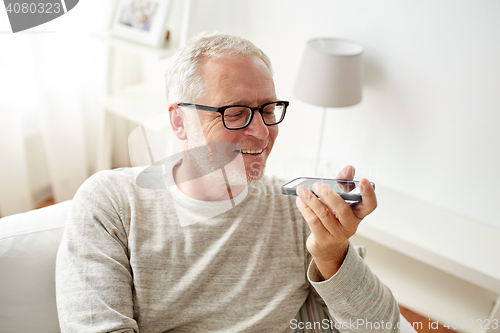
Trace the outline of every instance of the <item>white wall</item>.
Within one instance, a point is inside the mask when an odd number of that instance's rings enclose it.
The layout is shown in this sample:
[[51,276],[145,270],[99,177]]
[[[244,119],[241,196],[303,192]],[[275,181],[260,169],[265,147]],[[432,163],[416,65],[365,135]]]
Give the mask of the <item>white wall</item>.
[[240,35],[251,39],[269,55],[274,65],[278,97],[292,101],[290,111],[281,128],[267,171],[288,177],[312,174],[311,166],[318,140],[321,109],[301,102],[292,95],[292,89],[306,40],[314,37],[329,36],[351,39],[364,46],[365,89],[363,102],[353,107],[328,111],[322,155],[322,176],[334,176],[343,165],[352,164],[358,168],[358,177],[368,177],[377,184],[386,186],[500,228],[497,211],[500,201],[500,48],[500,1],[447,0],[431,1],[387,0],[372,1],[366,0],[317,0],[313,1],[269,0],[238,1],[230,0],[193,0],[190,35],[206,30]]

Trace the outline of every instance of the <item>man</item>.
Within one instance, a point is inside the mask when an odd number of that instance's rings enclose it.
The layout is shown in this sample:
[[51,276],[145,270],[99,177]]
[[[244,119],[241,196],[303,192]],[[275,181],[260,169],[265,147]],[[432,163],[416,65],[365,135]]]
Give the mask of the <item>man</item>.
[[[296,201],[275,191],[283,182],[277,179],[263,177],[266,160],[278,135],[278,124],[284,116],[288,103],[277,98],[269,58],[249,41],[232,36],[201,34],[175,55],[167,75],[167,92],[170,120],[174,134],[182,141],[183,158],[166,165],[164,176],[169,184],[167,189],[152,190],[138,187],[130,168],[97,173],[82,186],[76,195],[58,256],[57,267],[57,301],[62,332],[282,332],[291,330],[291,322],[305,302],[311,288],[321,296],[333,320],[346,325],[346,331],[367,331],[366,327],[353,327],[352,323],[359,319],[385,326],[377,331],[396,332],[399,315],[398,307],[389,289],[374,276],[349,243],[360,221],[376,207],[375,193],[366,179],[359,182],[364,201],[351,206],[326,187],[318,183],[315,188],[323,203],[303,188],[299,188],[299,196]],[[354,169],[347,166],[338,177],[353,179]],[[207,158],[195,152],[208,150]],[[183,224],[184,218],[194,220]]]

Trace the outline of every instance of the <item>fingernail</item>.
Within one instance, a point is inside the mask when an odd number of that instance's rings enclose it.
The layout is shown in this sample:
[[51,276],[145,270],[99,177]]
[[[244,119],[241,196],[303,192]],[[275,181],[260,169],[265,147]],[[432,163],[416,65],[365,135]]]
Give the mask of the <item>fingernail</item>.
[[317,192],[319,191],[320,187],[320,183],[314,183],[313,188],[314,191]]
[[300,185],[297,189],[297,194],[301,194],[305,193],[305,189],[303,185]]
[[360,193],[363,194],[364,194],[365,190],[365,186],[361,185],[359,186],[360,190]]

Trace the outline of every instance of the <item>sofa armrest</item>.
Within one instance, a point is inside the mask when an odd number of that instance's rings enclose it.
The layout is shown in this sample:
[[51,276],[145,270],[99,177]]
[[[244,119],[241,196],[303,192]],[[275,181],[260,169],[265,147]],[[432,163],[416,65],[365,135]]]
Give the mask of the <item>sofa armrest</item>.
[[71,207],[71,201],[66,201],[55,205],[25,213],[10,216],[0,219],[0,321],[2,325],[1,331],[14,333],[19,332],[41,332],[46,333],[59,332],[55,295],[55,263],[57,252],[62,236],[67,216]]

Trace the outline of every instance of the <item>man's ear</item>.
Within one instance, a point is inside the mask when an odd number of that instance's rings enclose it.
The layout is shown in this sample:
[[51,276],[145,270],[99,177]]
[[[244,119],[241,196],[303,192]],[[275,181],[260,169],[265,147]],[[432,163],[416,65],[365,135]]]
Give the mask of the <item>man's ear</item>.
[[186,140],[187,138],[185,124],[185,117],[184,113],[178,105],[174,103],[171,103],[168,108],[169,112],[169,117],[173,132],[176,137],[181,140]]

